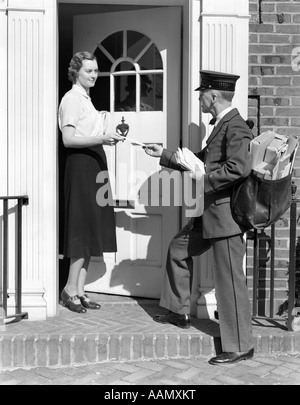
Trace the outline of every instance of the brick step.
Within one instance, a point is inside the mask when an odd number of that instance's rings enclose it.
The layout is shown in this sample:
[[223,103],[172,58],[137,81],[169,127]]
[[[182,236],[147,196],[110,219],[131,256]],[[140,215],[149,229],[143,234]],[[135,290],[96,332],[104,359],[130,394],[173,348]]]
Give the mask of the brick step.
[[[150,302],[144,301],[135,301],[130,303],[103,303],[100,311],[89,311],[85,314],[75,314],[64,308],[60,309],[58,316],[43,321],[35,322],[28,320],[0,327],[0,369],[10,369],[24,367],[30,368],[47,366],[69,366],[79,364],[102,363],[116,361],[192,358],[215,354],[215,344],[218,344],[219,329],[217,321],[193,319],[191,328],[183,330],[171,325],[164,325],[154,322],[152,318],[153,314],[162,311],[158,306],[157,301]],[[300,332],[289,332],[284,330],[282,324],[263,320],[253,320],[256,353],[300,353]]]

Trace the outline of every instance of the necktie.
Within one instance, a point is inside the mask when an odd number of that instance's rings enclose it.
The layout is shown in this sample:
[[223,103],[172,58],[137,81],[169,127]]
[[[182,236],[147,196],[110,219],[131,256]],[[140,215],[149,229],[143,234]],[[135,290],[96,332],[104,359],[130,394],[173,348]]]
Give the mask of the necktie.
[[209,123],[209,125],[214,125],[216,121],[216,118],[212,118]]

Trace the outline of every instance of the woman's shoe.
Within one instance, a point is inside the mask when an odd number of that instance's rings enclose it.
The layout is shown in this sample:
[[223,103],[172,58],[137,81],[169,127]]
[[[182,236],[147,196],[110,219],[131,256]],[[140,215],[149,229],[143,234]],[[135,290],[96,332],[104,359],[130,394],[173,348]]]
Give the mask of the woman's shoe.
[[74,312],[79,313],[85,313],[87,312],[85,308],[80,304],[76,304],[73,302],[79,299],[78,295],[76,295],[72,297],[68,295],[64,289],[61,294],[62,304],[65,307]]
[[97,309],[97,310],[101,308],[101,305],[95,302],[90,300],[87,294],[85,294],[79,297],[79,298],[81,302],[82,306],[88,309]]

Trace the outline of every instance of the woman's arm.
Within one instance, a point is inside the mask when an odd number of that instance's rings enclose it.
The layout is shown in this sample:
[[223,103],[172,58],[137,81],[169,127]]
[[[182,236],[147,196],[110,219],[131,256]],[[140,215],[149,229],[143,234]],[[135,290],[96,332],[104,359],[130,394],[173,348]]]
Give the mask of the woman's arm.
[[99,145],[114,145],[120,141],[124,141],[123,137],[115,133],[107,133],[104,135],[93,137],[81,137],[75,136],[75,126],[67,125],[62,128],[62,137],[63,143],[66,148],[80,148],[91,147]]

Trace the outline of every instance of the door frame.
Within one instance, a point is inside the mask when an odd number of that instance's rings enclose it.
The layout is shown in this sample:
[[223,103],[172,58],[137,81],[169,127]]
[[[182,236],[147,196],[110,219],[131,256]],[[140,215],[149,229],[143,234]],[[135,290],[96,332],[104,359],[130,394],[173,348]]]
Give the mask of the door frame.
[[[198,92],[193,91],[199,86],[200,59],[201,51],[201,28],[199,19],[201,14],[201,2],[193,0],[143,0],[143,6],[164,7],[180,7],[182,12],[181,69],[181,88],[180,86],[181,101],[180,112],[181,110],[180,123],[180,128],[181,136],[180,141],[181,147],[188,147],[195,150],[201,150],[202,142],[199,135],[200,109],[199,107]],[[89,0],[89,5],[107,5],[120,7],[120,0]],[[123,0],[121,6],[141,6],[140,0]],[[78,4],[83,3],[83,0],[57,0],[57,4]],[[181,209],[179,228],[181,228],[188,220],[185,215],[184,209]],[[57,51],[57,69],[59,69],[59,55]],[[58,229],[57,238],[59,238],[59,227]]]

